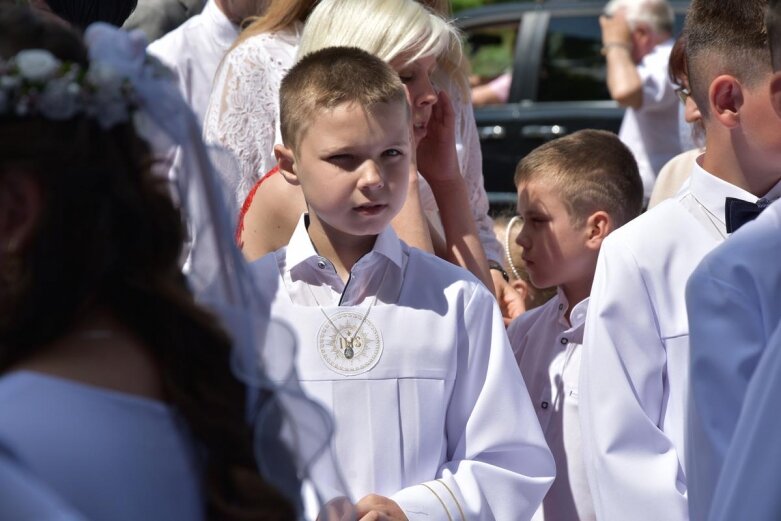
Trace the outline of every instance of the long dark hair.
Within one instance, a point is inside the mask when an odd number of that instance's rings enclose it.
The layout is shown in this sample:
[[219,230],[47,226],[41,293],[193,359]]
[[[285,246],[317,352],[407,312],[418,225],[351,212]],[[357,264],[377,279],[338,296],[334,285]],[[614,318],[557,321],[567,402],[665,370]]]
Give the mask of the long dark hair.
[[[0,178],[12,170],[33,176],[43,192],[43,211],[32,241],[22,253],[21,271],[12,289],[0,287],[0,373],[66,333],[82,314],[96,308],[107,309],[130,329],[154,357],[160,369],[165,399],[181,413],[197,441],[204,447],[208,514],[211,519],[293,519],[295,515],[291,505],[261,479],[256,470],[250,429],[245,422],[245,389],[232,375],[229,365],[231,342],[212,316],[196,305],[178,268],[184,235],[181,217],[171,199],[166,181],[152,174],[149,149],[129,123],[106,130],[101,129],[94,120],[79,117],[62,123],[33,117],[21,118],[0,116]],[[35,42],[37,48],[46,48],[63,60],[86,63],[86,53],[76,33],[40,19],[26,9],[0,10],[0,51],[13,53],[29,45],[29,35],[49,35]],[[10,24],[26,36],[15,51]]]

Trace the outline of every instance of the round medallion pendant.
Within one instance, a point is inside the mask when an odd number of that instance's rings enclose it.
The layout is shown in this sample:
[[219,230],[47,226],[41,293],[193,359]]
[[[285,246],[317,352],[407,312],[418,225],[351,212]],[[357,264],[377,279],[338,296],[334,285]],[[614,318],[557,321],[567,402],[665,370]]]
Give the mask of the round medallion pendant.
[[352,312],[341,312],[331,317],[330,321],[324,322],[318,333],[318,350],[322,359],[329,368],[339,374],[348,376],[360,374],[369,371],[379,362],[383,349],[382,339],[378,329],[367,319],[360,325],[364,317],[360,314]]

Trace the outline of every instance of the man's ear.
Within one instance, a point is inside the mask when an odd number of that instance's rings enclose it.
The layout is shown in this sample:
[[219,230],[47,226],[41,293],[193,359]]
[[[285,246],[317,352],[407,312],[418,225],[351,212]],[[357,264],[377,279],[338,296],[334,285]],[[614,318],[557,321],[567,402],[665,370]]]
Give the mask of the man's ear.
[[739,113],[744,102],[742,86],[735,77],[728,75],[722,75],[715,78],[711,83],[709,89],[709,101],[711,116],[725,127],[729,129],[737,127],[740,123]]
[[591,214],[588,218],[586,224],[586,246],[597,251],[601,246],[602,242],[608,234],[612,232],[614,228],[613,221],[609,214],[604,211],[600,210]]
[[295,169],[295,157],[292,149],[288,148],[280,144],[274,145],[274,153],[278,163],[279,171],[286,181],[292,185],[300,185]]
[[771,80],[770,85],[770,91],[771,103],[778,117],[781,117],[781,71],[775,73]]
[[10,172],[0,177],[0,250],[15,253],[24,248],[32,238],[42,212],[43,196],[39,185],[32,176],[21,173]]

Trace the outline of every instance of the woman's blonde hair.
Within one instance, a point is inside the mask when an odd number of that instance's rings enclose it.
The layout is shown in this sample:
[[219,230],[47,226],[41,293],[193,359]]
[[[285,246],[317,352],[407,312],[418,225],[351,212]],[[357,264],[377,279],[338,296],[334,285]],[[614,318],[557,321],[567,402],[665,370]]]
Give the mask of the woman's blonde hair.
[[296,22],[305,22],[309,14],[318,0],[270,0],[268,10],[261,16],[251,17],[243,21],[242,25],[243,29],[231,48],[234,48],[250,37],[265,33],[271,33],[279,31],[291,26]]
[[458,32],[455,27],[420,3],[413,0],[322,0],[311,13],[304,28],[298,52],[298,58],[323,48],[337,46],[358,47],[388,62],[403,56],[407,64],[426,56],[435,56],[447,84],[441,86],[451,91],[454,85],[463,94],[468,93],[468,82],[462,66],[463,56]]

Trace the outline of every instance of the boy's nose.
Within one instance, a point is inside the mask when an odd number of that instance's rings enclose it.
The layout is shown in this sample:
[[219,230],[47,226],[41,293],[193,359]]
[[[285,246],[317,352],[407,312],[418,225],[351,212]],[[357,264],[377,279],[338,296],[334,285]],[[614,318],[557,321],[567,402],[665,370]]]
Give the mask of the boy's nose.
[[527,234],[525,232],[525,228],[526,230],[525,224],[521,221],[520,229],[515,239],[516,244],[525,249],[528,249],[529,245]]
[[360,185],[363,188],[381,188],[384,184],[383,178],[379,166],[373,161],[368,161],[364,166],[361,174]]

